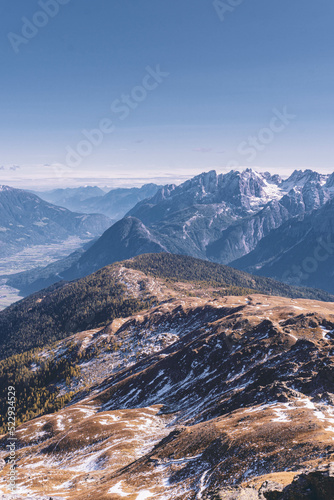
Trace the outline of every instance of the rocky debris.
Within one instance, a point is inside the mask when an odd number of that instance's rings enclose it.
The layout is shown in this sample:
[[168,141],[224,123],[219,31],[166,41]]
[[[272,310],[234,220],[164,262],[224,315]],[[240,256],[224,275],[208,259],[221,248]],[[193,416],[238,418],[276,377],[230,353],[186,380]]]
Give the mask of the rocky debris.
[[271,481],[266,481],[260,488],[258,493],[258,497],[259,499],[272,500],[280,500],[280,497],[283,490],[283,486],[281,484]]
[[229,488],[209,494],[202,498],[206,500],[259,500],[259,495],[257,490],[253,488],[249,488]]
[[[99,359],[82,360],[82,376],[90,373],[90,383],[69,405],[58,412],[36,418],[18,427],[18,462],[21,484],[31,496],[48,493],[52,497],[61,496],[70,500],[115,500],[127,496],[133,500],[145,492],[167,500],[283,500],[332,498],[333,472],[330,465],[334,455],[334,379],[333,342],[323,329],[332,325],[334,312],[333,304],[299,299],[294,300],[256,294],[247,296],[214,298],[186,296],[170,297],[151,309],[114,322],[104,329],[82,332],[71,337],[71,342],[77,342],[83,355],[96,347]],[[63,340],[53,352],[66,355]],[[0,491],[7,493],[0,478]],[[48,478],[41,487],[39,477]],[[6,458],[6,450],[0,452],[0,458]]]
[[291,483],[284,487],[283,485],[269,480],[264,482],[260,488],[252,487],[242,487],[228,488],[207,493],[204,500],[330,500],[334,498],[334,469],[332,464],[315,470],[298,474]]
[[[334,498],[334,469],[333,465],[329,465],[328,467],[301,474],[295,478],[293,482],[285,488],[277,500],[328,500]],[[271,500],[270,495],[267,499]]]

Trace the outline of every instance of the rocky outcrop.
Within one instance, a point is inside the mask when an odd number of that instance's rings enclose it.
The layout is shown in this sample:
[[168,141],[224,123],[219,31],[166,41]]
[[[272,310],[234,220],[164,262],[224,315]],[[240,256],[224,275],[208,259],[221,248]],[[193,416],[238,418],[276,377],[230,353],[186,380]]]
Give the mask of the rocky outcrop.
[[296,475],[293,482],[284,487],[282,484],[271,481],[265,481],[259,489],[255,487],[245,487],[227,488],[213,492],[209,492],[204,496],[205,500],[329,500],[334,498],[334,473],[333,466],[329,466]]

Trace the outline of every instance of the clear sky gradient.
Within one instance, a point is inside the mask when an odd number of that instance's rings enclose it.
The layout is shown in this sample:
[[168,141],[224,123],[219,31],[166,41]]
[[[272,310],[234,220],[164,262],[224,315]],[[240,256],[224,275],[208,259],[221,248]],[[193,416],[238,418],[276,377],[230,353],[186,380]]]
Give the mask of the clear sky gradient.
[[[259,168],[285,174],[296,168],[310,168],[324,172],[333,172],[334,100],[334,37],[333,32],[334,4],[333,0],[279,0],[228,0],[215,3],[209,0],[48,0],[0,0],[1,45],[0,50],[1,77],[0,82],[0,184],[29,185],[28,178],[36,185],[104,184],[141,183],[150,179],[175,181],[212,169],[224,172],[234,166]],[[81,145],[85,138],[82,132],[99,128],[108,118],[109,132],[100,131],[93,145]],[[155,71],[159,67],[164,76],[156,80],[148,75],[148,68]],[[86,152],[74,161],[68,151],[76,151],[78,147]],[[135,96],[128,104],[120,103],[130,95]],[[276,114],[288,115],[280,121]]]

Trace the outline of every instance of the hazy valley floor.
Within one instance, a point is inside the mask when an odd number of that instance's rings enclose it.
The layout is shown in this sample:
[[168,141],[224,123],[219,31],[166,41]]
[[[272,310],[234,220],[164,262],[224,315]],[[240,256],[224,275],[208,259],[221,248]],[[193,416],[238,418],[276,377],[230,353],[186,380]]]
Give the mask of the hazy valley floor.
[[56,244],[40,245],[31,246],[12,256],[0,259],[0,310],[1,310],[22,298],[17,289],[6,285],[7,278],[2,277],[45,266],[67,256],[81,246],[85,241],[77,237],[70,237],[65,242]]

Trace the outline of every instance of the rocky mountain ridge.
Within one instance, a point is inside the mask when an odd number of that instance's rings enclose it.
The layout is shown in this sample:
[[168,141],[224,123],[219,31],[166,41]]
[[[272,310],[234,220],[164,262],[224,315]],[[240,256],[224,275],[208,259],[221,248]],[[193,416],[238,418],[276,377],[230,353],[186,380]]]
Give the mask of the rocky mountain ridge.
[[259,173],[247,168],[244,172],[232,171],[226,174],[218,174],[214,171],[201,174],[178,186],[170,186],[161,190],[152,198],[139,203],[127,214],[141,220],[148,228],[159,232],[166,246],[166,239],[170,247],[177,246],[178,252],[212,260],[226,264],[252,251],[261,239],[290,218],[322,207],[334,194],[332,189],[330,176],[326,176],[310,170],[296,171],[284,182],[279,176],[273,176],[268,173]]
[[[284,500],[320,498],[329,499],[333,489],[334,395],[333,390],[334,365],[332,359],[334,332],[334,311],[332,303],[250,294],[243,296],[215,296],[209,287],[185,281],[163,282],[140,271],[121,265],[119,272],[128,294],[145,294],[154,289],[157,299],[155,305],[124,318],[116,318],[104,327],[78,333],[38,352],[33,368],[38,375],[43,359],[71,356],[74,351],[80,353],[77,372],[68,382],[60,381],[58,385],[62,395],[74,390],[76,394],[70,403],[58,412],[30,420],[18,427],[18,463],[20,470],[18,498],[48,496],[52,498],[118,500],[124,497],[134,500],[156,497],[162,500],[274,499]],[[0,489],[5,496],[7,464],[0,479]],[[3,437],[0,459],[8,457]]]
[[[63,281],[30,296],[12,305],[0,312],[0,360],[12,355],[21,353],[29,349],[41,347],[46,343],[53,342],[80,330],[97,328],[114,318],[140,310],[161,299],[159,290],[162,286],[166,299],[176,296],[170,283],[179,282],[190,283],[188,293],[195,293],[191,288],[198,290],[206,286],[210,295],[244,295],[248,293],[259,292],[294,298],[310,298],[315,300],[334,301],[334,296],[318,290],[303,288],[295,288],[267,278],[254,276],[228,267],[188,257],[164,253],[145,254],[129,260],[107,266],[84,278],[70,282]],[[123,280],[123,267],[128,269]],[[131,274],[135,275],[132,281]]]

